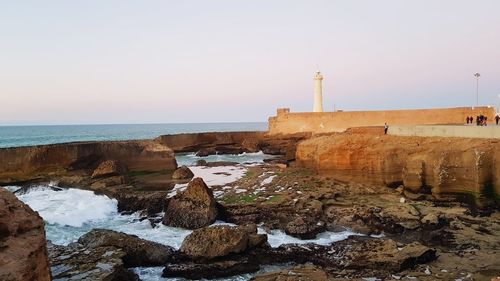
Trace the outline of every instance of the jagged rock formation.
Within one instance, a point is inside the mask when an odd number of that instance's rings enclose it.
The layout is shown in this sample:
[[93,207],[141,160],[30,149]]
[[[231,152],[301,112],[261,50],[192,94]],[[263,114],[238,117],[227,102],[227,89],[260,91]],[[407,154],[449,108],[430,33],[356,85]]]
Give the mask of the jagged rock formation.
[[216,200],[214,198],[212,191],[201,178],[194,178],[188,185],[187,189],[170,199],[168,206],[163,219],[163,224],[170,226],[187,228],[190,229],[195,229],[210,225],[215,221],[217,214]]
[[109,230],[95,229],[79,238],[78,243],[73,243],[67,246],[60,246],[49,244],[49,250],[51,262],[51,269],[55,279],[74,280],[130,281],[134,281],[139,280],[138,276],[128,268],[142,266],[157,266],[165,264],[172,256],[175,252],[173,248],[157,243],[141,239],[135,236]]
[[[108,168],[106,163],[114,163],[106,161],[115,161],[123,165],[122,173],[125,169],[132,174],[139,173],[150,173],[176,170],[176,163],[173,151],[166,146],[154,141],[143,140],[145,141],[113,141],[91,142],[81,142],[34,146],[30,147],[0,148],[0,183],[5,185],[22,182],[27,182],[39,180],[56,180],[67,185],[73,185],[90,184],[92,175],[95,171],[94,178],[105,175],[95,169],[102,165],[102,171]],[[118,168],[113,171],[109,170],[113,176],[120,172]]]
[[301,142],[297,148],[296,158],[299,166],[313,168],[338,180],[351,181],[374,184],[382,184],[393,187],[404,185],[405,189],[415,193],[430,190],[435,197],[453,193],[469,193],[494,198],[494,193],[498,194],[500,190],[500,159],[500,144],[499,140],[452,138],[400,137],[392,136],[378,136],[347,134],[338,134],[314,138]]
[[10,192],[0,187],[0,280],[5,281],[21,281],[30,280],[47,281],[51,280],[44,228],[44,223],[41,217],[28,206],[20,201]]

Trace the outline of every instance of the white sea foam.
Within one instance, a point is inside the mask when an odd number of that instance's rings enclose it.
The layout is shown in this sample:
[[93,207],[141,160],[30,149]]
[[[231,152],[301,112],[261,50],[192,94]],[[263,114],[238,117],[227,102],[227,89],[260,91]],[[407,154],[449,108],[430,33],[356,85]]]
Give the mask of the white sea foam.
[[80,227],[85,223],[107,219],[112,216],[116,215],[117,205],[117,201],[106,196],[102,195],[96,195],[91,191],[76,189],[64,189],[56,191],[48,187],[38,187],[32,189],[25,193],[18,195],[18,198],[30,206],[33,210],[38,211],[45,221],[51,224],[58,224],[64,226]]
[[[166,226],[161,224],[152,227],[149,220],[141,220],[138,214],[124,215],[117,213],[117,201],[102,195],[97,195],[90,191],[75,189],[61,188],[60,192],[47,187],[39,187],[28,190],[25,194],[19,194],[18,198],[27,203],[30,207],[39,212],[46,222],[46,228],[47,238],[55,244],[66,245],[77,240],[82,235],[95,228],[110,229],[136,235],[141,238],[171,246],[178,249],[186,236],[190,234],[191,230]],[[303,240],[290,236],[279,230],[273,230],[268,234],[268,241],[272,247],[277,247],[283,244],[292,243],[313,243],[324,245],[345,239],[350,235],[357,235],[350,231],[336,232],[325,232],[318,235],[315,239]],[[215,225],[235,225],[219,221]],[[266,233],[263,229],[259,227],[259,233]]]
[[293,243],[298,244],[314,243],[320,245],[328,245],[335,242],[347,239],[351,235],[361,235],[347,230],[340,232],[329,232],[329,231],[318,234],[315,239],[304,240],[288,235],[280,230],[272,230],[268,233],[263,230],[262,228],[258,228],[258,233],[267,234],[269,244],[273,247],[279,247],[280,245]]
[[244,176],[247,170],[244,166],[218,166],[214,167],[192,166],[194,167],[189,167],[193,173],[195,177],[201,177],[207,185],[225,185],[234,182],[238,180]]
[[265,154],[261,151],[253,153],[229,154],[222,154],[212,155],[201,157],[197,156],[193,153],[185,154],[177,154],[176,159],[179,166],[184,165],[188,166],[193,165],[199,160],[204,160],[208,162],[219,162],[223,161],[228,162],[234,162],[242,164],[259,163],[263,163],[265,159],[271,159],[276,156]]

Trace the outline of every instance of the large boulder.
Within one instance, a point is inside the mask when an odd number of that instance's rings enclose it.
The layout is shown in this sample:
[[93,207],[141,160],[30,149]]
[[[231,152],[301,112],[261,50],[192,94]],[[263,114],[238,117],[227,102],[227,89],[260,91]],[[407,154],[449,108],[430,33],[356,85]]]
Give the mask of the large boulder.
[[5,281],[15,281],[36,280],[40,281],[51,280],[45,236],[44,225],[43,219],[27,205],[20,201],[10,192],[0,187],[0,280]]
[[100,229],[94,229],[78,239],[78,243],[89,249],[93,249],[103,247],[113,247],[121,249],[125,253],[122,258],[123,262],[126,267],[151,266],[157,266],[164,265],[176,250],[171,247],[150,241],[141,239],[136,236],[110,230]]
[[195,229],[207,226],[215,222],[217,214],[216,200],[214,198],[212,191],[204,182],[201,178],[194,178],[188,185],[187,189],[183,192],[178,194],[172,198],[169,203],[163,219],[163,224],[175,227],[181,227],[189,229]]
[[198,260],[210,260],[219,257],[223,257],[228,255],[241,253],[250,248],[262,246],[267,242],[267,235],[263,234],[257,234],[256,225],[235,227],[224,225],[219,225],[195,230],[191,234],[186,237],[181,246],[180,251],[184,253],[193,259]]
[[194,177],[194,174],[187,166],[183,165],[175,170],[172,176],[172,179],[181,180],[186,179],[190,179]]

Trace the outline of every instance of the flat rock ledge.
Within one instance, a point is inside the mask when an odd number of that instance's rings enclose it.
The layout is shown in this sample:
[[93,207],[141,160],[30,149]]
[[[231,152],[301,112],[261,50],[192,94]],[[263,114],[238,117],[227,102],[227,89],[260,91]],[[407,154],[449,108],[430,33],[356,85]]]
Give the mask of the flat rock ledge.
[[139,280],[138,276],[128,268],[142,266],[157,266],[164,265],[172,256],[176,251],[171,247],[157,243],[141,239],[135,236],[109,230],[98,229],[94,229],[80,238],[77,243],[73,243],[67,246],[52,245],[49,241],[49,253],[51,264],[51,269],[53,280],[95,280],[118,281],[134,281]]

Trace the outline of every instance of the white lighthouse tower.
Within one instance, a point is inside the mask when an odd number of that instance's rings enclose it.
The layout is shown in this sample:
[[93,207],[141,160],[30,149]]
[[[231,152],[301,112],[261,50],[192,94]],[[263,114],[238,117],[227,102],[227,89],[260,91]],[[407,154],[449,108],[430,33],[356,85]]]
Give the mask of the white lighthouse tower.
[[322,95],[322,83],[323,77],[320,72],[318,70],[313,78],[314,82],[314,103],[313,112],[323,112]]

